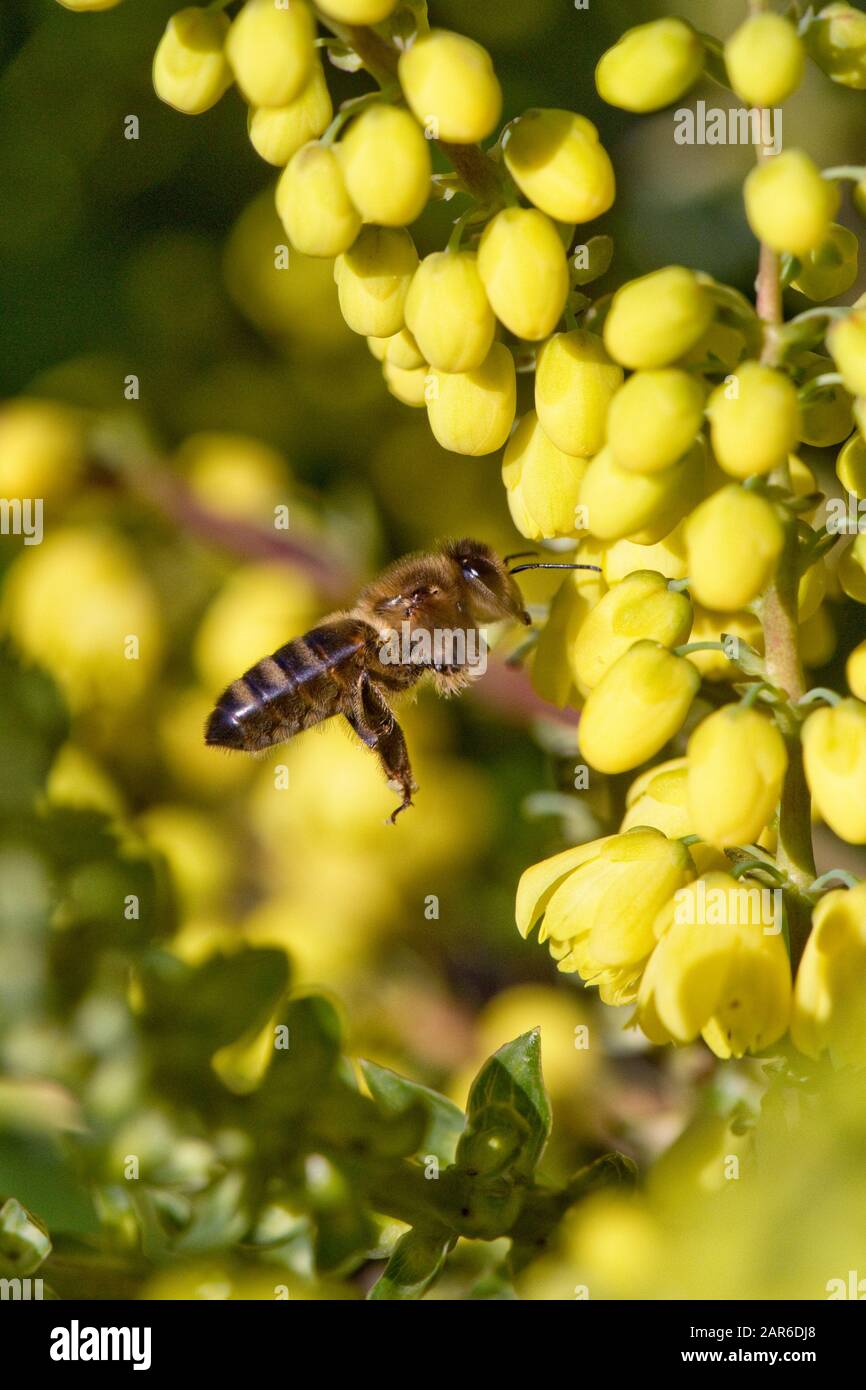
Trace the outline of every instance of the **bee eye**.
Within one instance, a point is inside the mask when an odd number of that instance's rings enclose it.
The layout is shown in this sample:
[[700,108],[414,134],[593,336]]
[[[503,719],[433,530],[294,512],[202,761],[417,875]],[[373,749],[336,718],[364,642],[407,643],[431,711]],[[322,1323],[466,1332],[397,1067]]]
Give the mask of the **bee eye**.
[[467,562],[463,564],[462,571],[464,578],[471,579],[479,579],[479,571]]

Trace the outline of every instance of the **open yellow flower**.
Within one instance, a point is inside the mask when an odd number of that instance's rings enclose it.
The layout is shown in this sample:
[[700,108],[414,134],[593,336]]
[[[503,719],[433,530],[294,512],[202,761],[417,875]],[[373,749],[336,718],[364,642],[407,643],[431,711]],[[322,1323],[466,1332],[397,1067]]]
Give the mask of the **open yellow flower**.
[[550,951],[562,972],[577,971],[586,982],[598,986],[604,1002],[619,1004],[634,999],[643,966],[654,944],[653,923],[658,912],[693,875],[694,867],[686,847],[654,829],[642,827],[569,850],[525,871],[517,891],[517,925],[524,937],[541,918],[539,941],[550,941]]
[[635,1019],[652,1043],[691,1042],[700,1035],[718,1057],[726,1058],[765,1048],[779,1039],[788,1027],[791,997],[790,967],[771,890],[749,881],[738,882],[728,874],[716,870],[681,888],[660,913],[654,928],[659,939],[643,974]]
[[813,913],[813,926],[798,969],[791,1022],[791,1036],[799,1050],[815,1058],[829,1048],[834,1060],[858,1067],[866,1066],[866,1028],[863,1023],[866,1010],[866,883],[849,890],[834,890],[821,898]]

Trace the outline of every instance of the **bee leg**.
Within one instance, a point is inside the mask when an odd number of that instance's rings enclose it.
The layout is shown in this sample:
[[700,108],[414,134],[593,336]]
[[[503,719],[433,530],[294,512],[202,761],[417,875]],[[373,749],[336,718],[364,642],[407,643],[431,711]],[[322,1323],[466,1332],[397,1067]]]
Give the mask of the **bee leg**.
[[350,725],[367,747],[376,753],[389,783],[394,783],[402,792],[402,801],[389,818],[390,823],[395,823],[397,815],[412,804],[411,793],[415,788],[404,734],[383,697],[377,692],[365,676],[359,683],[353,699],[353,711],[345,715]]

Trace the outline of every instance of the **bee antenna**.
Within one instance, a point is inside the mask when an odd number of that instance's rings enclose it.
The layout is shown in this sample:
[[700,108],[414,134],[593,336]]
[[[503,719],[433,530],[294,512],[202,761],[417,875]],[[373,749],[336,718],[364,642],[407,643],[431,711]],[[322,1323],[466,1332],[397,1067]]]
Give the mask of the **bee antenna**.
[[512,560],[529,556],[537,556],[538,552],[534,550],[527,550],[522,552],[515,552],[508,555],[504,556],[504,562],[507,566]]
[[602,573],[601,566],[590,564],[543,562],[542,562],[519,565],[508,572],[513,576],[523,571],[541,569],[574,570],[583,569],[596,571]]

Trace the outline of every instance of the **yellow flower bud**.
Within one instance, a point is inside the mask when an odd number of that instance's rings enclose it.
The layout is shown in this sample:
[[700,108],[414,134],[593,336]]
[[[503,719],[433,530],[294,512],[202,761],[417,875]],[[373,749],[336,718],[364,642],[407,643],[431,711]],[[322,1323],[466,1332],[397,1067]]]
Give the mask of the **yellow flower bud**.
[[581,854],[571,850],[527,871],[518,889],[518,925],[524,936],[543,913],[539,941],[547,941],[561,971],[577,971],[587,983],[597,985],[605,1003],[623,1003],[633,999],[646,960],[654,944],[653,922],[658,912],[695,872],[685,846],[654,829],[642,827],[579,847]]
[[285,106],[250,108],[248,116],[248,134],[253,147],[263,159],[276,166],[283,167],[301,147],[324,133],[333,118],[333,107],[329,89],[320,63],[316,63],[306,84],[295,98]]
[[184,479],[194,497],[210,511],[229,517],[242,517],[264,526],[273,524],[275,506],[286,502],[292,491],[290,475],[284,458],[279,452],[260,440],[236,433],[200,432],[185,439],[172,460],[173,469]]
[[603,540],[615,540],[625,537],[653,542],[666,536],[698,500],[702,483],[705,452],[702,441],[698,441],[683,459],[663,471],[640,474],[621,468],[615,460],[610,447],[604,447],[593,458],[582,481],[580,495],[586,526],[593,535]]
[[795,983],[791,1021],[791,1037],[796,1047],[810,1057],[817,1058],[827,1049],[832,1053],[834,1063],[861,1068],[866,1066],[866,1031],[863,1026],[863,1000],[866,983],[866,886],[862,883],[851,890],[832,890],[821,898],[814,910],[812,930],[802,955]]
[[750,171],[745,181],[744,194],[747,219],[755,236],[778,252],[787,251],[799,257],[805,256],[824,242],[839,204],[839,192],[834,182],[823,179],[818,169],[809,157],[800,150],[788,150],[772,158],[765,159]]
[[609,156],[599,141],[596,127],[584,117],[568,111],[553,109],[532,109],[510,124],[504,146],[506,166],[522,193],[543,212],[563,223],[581,223],[591,221],[609,210],[615,198],[615,177]]
[[66,496],[79,480],[83,464],[84,442],[84,420],[81,414],[69,406],[35,398],[20,397],[0,403],[0,498],[41,499],[52,502]]
[[406,109],[378,102],[364,111],[352,121],[337,150],[349,194],[365,221],[385,226],[403,226],[414,221],[424,209],[429,194],[431,169],[429,145],[416,121]]
[[[800,434],[802,442],[817,447],[824,447],[839,443],[847,438],[854,426],[851,394],[839,383],[822,387],[820,393],[807,398],[801,402],[801,419]],[[809,353],[802,356],[798,361],[798,365],[805,360],[808,364],[802,378],[802,386],[806,386],[818,376],[834,372],[834,364],[827,356]]]
[[609,410],[607,442],[619,466],[635,472],[650,473],[667,468],[681,458],[692,445],[703,421],[704,392],[700,383],[684,371],[671,368],[636,373],[628,379],[614,397]]
[[688,352],[682,356],[681,363],[683,367],[698,366],[704,369],[709,362],[716,368],[723,368],[727,374],[733,371],[746,354],[746,337],[741,329],[725,323],[714,321]]
[[379,360],[383,360],[402,370],[414,370],[422,366],[426,368],[427,364],[415,341],[413,335],[405,327],[397,333],[384,339],[371,339],[384,345],[383,352]]
[[806,776],[818,813],[840,838],[854,844],[866,844],[866,704],[849,697],[833,707],[821,708],[809,715],[803,727],[802,738]]
[[856,90],[866,90],[866,15],[859,9],[845,3],[834,3],[822,8],[806,29],[806,42],[810,55],[819,67],[835,82]]
[[856,309],[843,318],[834,322],[828,331],[826,341],[832,356],[847,388],[854,395],[866,395],[866,309]]
[[774,13],[762,13],[748,18],[737,28],[724,47],[725,65],[734,91],[748,106],[775,107],[787,100],[800,85],[805,65],[805,53],[795,27],[786,19]]
[[[688,639],[689,643],[704,642],[722,642],[724,636],[739,638],[760,653],[763,649],[763,630],[757,617],[747,612],[714,612],[695,605],[693,626]],[[688,653],[688,658],[696,667],[705,681],[733,681],[742,679],[742,675],[723,650],[702,650]],[[731,655],[735,650],[732,645]]]
[[837,644],[837,637],[835,627],[827,605],[822,603],[811,616],[799,624],[799,643],[801,659],[805,667],[818,668],[829,663],[835,652]]
[[588,697],[580,720],[579,743],[587,762],[601,772],[614,773],[629,770],[656,754],[681,727],[700,684],[699,672],[685,658],[674,655],[657,642],[642,640],[632,645],[609,669]]
[[[72,711],[120,710],[140,698],[160,659],[161,641],[158,604],[151,587],[137,567],[133,554],[118,537],[90,529],[54,528],[41,545],[24,549],[8,571],[3,606],[3,627],[25,658],[47,669],[62,688]],[[130,638],[135,639],[134,659],[130,659]]]
[[[626,813],[620,828],[621,833],[644,826],[656,829],[672,839],[681,839],[693,833],[687,795],[687,759],[682,757],[653,766],[636,778],[630,785],[626,795]],[[695,846],[689,850],[693,855]]]
[[167,104],[186,114],[201,114],[216,104],[232,82],[232,73],[224,53],[225,40],[229,30],[229,21],[225,15],[197,7],[188,7],[171,16],[156,50],[153,63],[153,83],[157,96]]
[[866,701],[866,639],[852,650],[847,659],[846,666],[846,678],[849,689],[856,698],[862,701]]
[[799,439],[800,414],[796,389],[788,376],[752,360],[740,365],[735,375],[715,388],[708,403],[713,451],[718,462],[726,472],[740,478],[766,473],[783,464]]
[[504,209],[493,218],[484,231],[478,248],[478,270],[491,305],[498,318],[515,336],[533,341],[545,338],[553,331],[563,312],[569,289],[568,267],[562,242],[553,223],[540,211],[515,207]]
[[860,534],[850,546],[842,553],[837,566],[837,575],[842,591],[849,597],[860,603],[866,604],[866,535]]
[[789,1022],[791,995],[790,967],[771,891],[748,881],[738,882],[725,872],[711,872],[681,888],[659,914],[654,927],[659,941],[649,960],[642,979],[635,1018],[651,1041],[687,1043],[701,1035],[716,1056],[726,1058],[764,1049],[782,1036]]
[[231,25],[226,43],[226,54],[240,89],[247,100],[255,106],[282,107],[293,101],[301,92],[311,73],[315,59],[315,26],[309,6],[302,0],[289,0],[286,7],[277,7],[272,0],[247,0]]
[[502,470],[509,508],[516,527],[529,540],[574,536],[578,528],[576,518],[580,482],[586,467],[586,461],[564,453],[544,433],[533,410],[522,418],[507,444]]
[[552,441],[565,452],[580,457],[590,457],[598,451],[604,442],[609,404],[623,378],[622,369],[609,358],[602,341],[598,336],[584,329],[554,334],[542,347],[537,355],[535,382],[535,404],[541,426]]
[[455,143],[474,143],[489,135],[498,122],[502,104],[502,94],[489,54],[482,46],[465,36],[441,29],[434,29],[415,41],[399,58],[398,73],[401,87],[412,112],[432,138]]
[[778,803],[787,764],[787,754],[782,736],[771,719],[753,709],[737,704],[722,707],[702,721],[693,732],[688,743],[688,795],[695,831],[702,839],[722,848],[754,843],[771,818]]
[[386,359],[383,365],[383,375],[390,393],[403,404],[416,408],[426,407],[426,386],[430,368],[426,363],[414,368],[404,368]]
[[792,281],[792,286],[813,301],[823,301],[845,293],[857,281],[858,271],[859,241],[852,231],[833,222],[825,239],[803,257],[796,279]]
[[122,0],[58,0],[64,7],[75,12],[94,12],[107,10],[117,6]]
[[637,569],[654,569],[669,579],[681,579],[687,577],[687,563],[683,522],[679,524],[663,538],[652,544],[641,544],[625,537],[606,547],[602,562],[606,581],[610,586],[618,582]]
[[706,498],[685,523],[690,585],[693,596],[706,608],[728,611],[744,608],[759,595],[773,576],[784,542],[783,528],[772,505],[763,498],[736,485],[730,485]]
[[826,566],[824,560],[821,558],[803,573],[798,583],[798,620],[802,623],[807,622],[817,611],[826,595],[827,583]]
[[349,198],[335,152],[314,142],[310,142],[297,151],[280,177],[276,191],[276,208],[295,250],[311,256],[334,257],[349,249],[361,230],[361,217]]
[[480,277],[475,253],[467,251],[444,251],[431,254],[424,259],[413,278],[405,306],[406,322],[426,360],[439,371],[455,373],[473,370],[481,366],[489,354],[495,331],[495,317],[489,303]]
[[404,228],[365,227],[348,251],[336,258],[335,270],[340,308],[350,328],[363,336],[388,337],[398,333],[403,325],[405,301],[412,278],[418,265],[418,256],[410,234]]
[[[600,574],[584,570],[568,573],[553,598],[547,618],[532,655],[531,675],[534,688],[542,698],[559,707],[579,704],[580,698],[576,689],[570,659],[577,633],[586,616],[605,592],[605,584]],[[580,562],[598,564],[601,558],[594,547],[583,542],[576,556]]]
[[679,18],[666,18],[640,25],[626,31],[615,45],[604,53],[596,68],[595,79],[599,95],[609,104],[629,111],[643,113],[657,110],[680,98],[699,78],[704,62],[704,46],[692,27]]
[[688,351],[707,330],[713,315],[713,303],[708,291],[692,271],[676,266],[670,266],[628,282],[615,293],[604,327],[605,346],[613,358],[631,369],[666,367]]
[[617,660],[638,640],[649,639],[670,648],[686,641],[692,625],[692,607],[685,593],[670,590],[663,576],[654,571],[644,570],[634,572],[610,589],[588,616],[577,636],[572,657],[572,668],[582,689],[593,689]]
[[508,438],[516,411],[516,374],[512,354],[502,343],[494,343],[484,363],[471,371],[451,374],[432,368],[427,390],[428,418],[435,438],[443,448],[461,454],[473,456],[485,455],[501,448]]
[[854,434],[843,446],[836,459],[836,474],[845,489],[859,499],[866,499],[866,442],[860,434]]
[[381,22],[391,14],[396,6],[398,0],[317,0],[317,6],[323,14],[343,23],[354,25],[373,25]]

